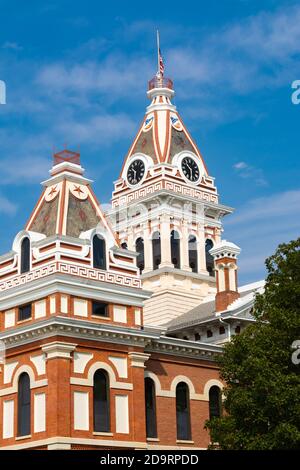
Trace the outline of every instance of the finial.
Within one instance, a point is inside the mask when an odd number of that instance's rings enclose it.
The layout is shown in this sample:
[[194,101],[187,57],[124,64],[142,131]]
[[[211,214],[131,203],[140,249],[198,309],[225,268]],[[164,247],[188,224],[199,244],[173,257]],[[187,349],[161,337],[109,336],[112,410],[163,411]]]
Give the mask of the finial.
[[[155,75],[148,83],[148,92],[151,92],[151,90],[158,89],[166,88],[167,89],[172,90],[172,95],[174,94],[173,91],[173,83],[171,79],[169,78],[165,78],[164,76],[164,72],[165,68],[163,58],[161,52],[160,45],[160,41],[159,30],[157,30],[157,71]],[[149,97],[152,99],[152,96]]]

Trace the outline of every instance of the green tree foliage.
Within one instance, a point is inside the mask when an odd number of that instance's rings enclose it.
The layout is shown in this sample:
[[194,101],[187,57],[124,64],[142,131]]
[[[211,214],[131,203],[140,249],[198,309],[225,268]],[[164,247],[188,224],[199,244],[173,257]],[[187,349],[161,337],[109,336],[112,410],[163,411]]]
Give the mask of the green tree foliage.
[[239,336],[235,336],[230,343],[225,346],[224,353],[220,359],[221,375],[225,382],[225,398],[222,417],[207,422],[206,427],[210,432],[212,442],[218,443],[220,448],[226,450],[251,450],[300,449],[300,366],[292,362],[292,343],[296,340],[300,340],[300,238],[287,244],[281,244],[273,256],[265,260],[268,272],[264,294],[257,296],[253,312],[256,322],[248,326]]

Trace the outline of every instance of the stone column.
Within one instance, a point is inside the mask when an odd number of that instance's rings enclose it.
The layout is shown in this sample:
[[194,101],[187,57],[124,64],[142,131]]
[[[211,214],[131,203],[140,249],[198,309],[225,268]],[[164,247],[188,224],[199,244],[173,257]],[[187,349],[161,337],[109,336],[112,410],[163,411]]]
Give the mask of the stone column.
[[144,240],[144,253],[145,267],[143,272],[148,272],[153,270],[153,254],[152,245],[151,232],[151,228],[148,222],[144,225],[144,232],[143,236]]
[[134,441],[139,442],[146,442],[146,427],[145,404],[144,372],[145,366],[146,361],[150,358],[150,354],[146,354],[142,352],[132,351],[134,352],[129,352],[129,356],[132,380],[133,388],[133,400],[131,414],[132,415],[133,437]]
[[189,223],[187,220],[183,220],[182,223],[181,227],[182,237],[180,241],[180,251],[181,265],[181,269],[185,270],[186,271],[192,271],[192,270],[189,265],[189,248],[188,244],[189,234],[188,226],[189,228]]
[[208,274],[206,267],[206,263],[205,242],[205,230],[204,226],[199,224],[198,226],[197,235],[197,247],[198,267],[198,272],[204,274]]
[[75,344],[56,341],[42,346],[42,350],[46,354],[47,366],[46,368],[48,384],[46,409],[47,423],[47,433],[48,437],[65,436],[71,436],[71,426],[72,428],[71,391],[70,379],[72,372],[71,354],[76,348]]
[[160,222],[160,226],[161,248],[161,263],[159,267],[174,267],[171,260],[171,248],[170,237],[171,233],[170,226],[170,216],[167,214],[162,214]]
[[133,227],[131,226],[129,227],[128,228],[128,240],[127,244],[128,250],[135,251],[134,238]]

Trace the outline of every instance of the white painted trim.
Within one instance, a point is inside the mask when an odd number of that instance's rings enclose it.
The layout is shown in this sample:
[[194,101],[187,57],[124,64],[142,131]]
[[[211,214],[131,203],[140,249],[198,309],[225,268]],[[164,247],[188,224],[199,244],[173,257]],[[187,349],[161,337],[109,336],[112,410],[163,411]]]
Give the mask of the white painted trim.
[[[151,157],[145,154],[139,152],[132,155],[128,158],[127,159],[126,163],[122,172],[121,178],[122,178],[126,181],[126,185],[130,188],[135,189],[140,187],[144,181],[147,175],[148,170],[153,166],[153,161]],[[145,171],[144,175],[142,179],[139,183],[135,185],[131,185],[128,181],[127,178],[127,174],[129,167],[134,160],[142,160],[145,166]]]
[[99,361],[91,365],[88,371],[88,377],[85,379],[73,377],[70,378],[70,384],[75,385],[87,386],[92,387],[94,382],[94,375],[97,370],[101,369],[107,372],[109,377],[109,384],[111,389],[133,390],[133,384],[124,382],[118,382],[116,379],[115,373],[110,365],[104,362]]
[[211,380],[207,381],[204,387],[204,391],[203,395],[205,399],[205,401],[209,401],[209,391],[212,386],[218,386],[221,390],[222,391],[224,387],[224,386],[221,381],[220,381],[216,379],[209,379]]
[[146,363],[149,359],[151,355],[151,354],[136,352],[129,352],[129,354],[128,354],[131,361],[131,366],[134,367],[145,368],[145,361]]
[[71,359],[71,353],[75,350],[77,345],[75,344],[56,341],[54,342],[48,343],[42,346],[42,351],[46,354],[47,358],[47,360],[55,358],[58,358]]
[[190,398],[194,395],[196,395],[194,386],[191,380],[187,377],[183,375],[177,375],[172,381],[170,389],[175,395],[173,396],[176,396],[176,388],[179,383],[182,382],[186,383],[189,389]]
[[149,371],[145,371],[145,377],[149,377],[154,381],[155,385],[155,392],[156,396],[172,398],[176,398],[176,388],[179,382],[184,382],[188,385],[190,394],[190,400],[200,401],[204,401],[209,402],[209,390],[213,385],[218,386],[222,390],[224,386],[220,381],[216,379],[212,379],[205,383],[204,390],[203,394],[199,394],[195,392],[194,386],[191,380],[187,377],[182,375],[176,376],[173,380],[171,384],[170,390],[162,390],[160,381],[157,375]]
[[[200,159],[198,155],[193,152],[184,150],[175,155],[172,160],[172,165],[176,165],[180,172],[180,173],[183,178],[189,185],[196,186],[199,184],[202,178],[206,173],[202,160]],[[184,174],[181,167],[182,161],[185,157],[188,157],[194,160],[197,165],[199,169],[199,177],[197,181],[193,182],[188,179]]]
[[48,385],[48,380],[46,379],[39,380],[35,380],[35,375],[33,370],[30,366],[26,365],[22,365],[24,366],[19,367],[15,373],[14,376],[13,381],[13,385],[10,387],[0,390],[0,396],[4,396],[9,395],[15,393],[17,393],[18,389],[18,380],[20,375],[25,372],[29,375],[30,381],[30,388],[33,389],[46,386]]
[[131,448],[146,449],[148,445],[144,442],[132,441],[117,440],[87,439],[76,438],[60,437],[52,437],[54,438],[42,439],[21,444],[17,444],[6,446],[0,447],[0,450],[19,450],[29,448],[33,448],[39,446],[51,446],[52,450],[60,448],[61,450],[62,446],[70,446],[71,444],[96,446],[103,447]]

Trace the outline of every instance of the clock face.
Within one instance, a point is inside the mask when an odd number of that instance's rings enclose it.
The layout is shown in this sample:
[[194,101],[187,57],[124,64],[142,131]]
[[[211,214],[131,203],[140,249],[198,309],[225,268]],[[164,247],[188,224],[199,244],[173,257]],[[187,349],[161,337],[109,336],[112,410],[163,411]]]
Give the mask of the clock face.
[[200,171],[198,166],[195,160],[189,156],[185,157],[184,157],[181,163],[181,165],[182,171],[184,175],[189,181],[194,182],[198,181],[200,176]]
[[143,161],[139,159],[135,159],[130,165],[128,169],[127,176],[128,181],[131,185],[135,185],[139,183],[142,179],[145,173],[145,165]]

